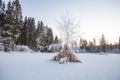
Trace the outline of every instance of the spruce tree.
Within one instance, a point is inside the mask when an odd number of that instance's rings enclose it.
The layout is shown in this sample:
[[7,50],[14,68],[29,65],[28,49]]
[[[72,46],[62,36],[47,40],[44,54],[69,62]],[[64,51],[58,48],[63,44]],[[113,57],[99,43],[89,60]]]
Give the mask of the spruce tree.
[[46,37],[46,41],[47,45],[49,45],[53,43],[53,33],[51,28],[48,28]]
[[27,21],[25,26],[24,26],[26,29],[26,46],[27,44],[30,48],[34,47],[32,46],[34,42],[33,43],[34,39],[34,35],[33,37],[35,30],[35,22],[34,18],[29,17]]
[[2,0],[0,0],[0,37],[1,35],[1,30],[5,23],[5,4],[6,3],[2,2]]
[[[0,8],[1,8],[2,2],[2,0],[0,0]],[[1,10],[1,9],[0,9],[0,10]]]
[[18,38],[20,34],[19,28],[18,30],[15,24],[14,12],[14,8],[11,2],[12,1],[9,1],[7,7],[6,14],[6,18],[5,23],[1,30],[2,30],[1,35],[3,38],[4,36],[4,45],[5,49],[3,50],[8,51],[10,51],[14,49],[15,48],[13,48],[15,44],[14,43]]
[[[35,36],[36,40],[35,38],[36,44],[36,48],[41,51],[46,51],[47,50],[47,46],[48,46],[53,43],[53,33],[51,28],[48,28],[48,26],[44,26],[43,22],[42,21],[38,21],[37,28],[35,32]],[[41,50],[38,48],[42,47],[44,50]]]
[[25,19],[23,23],[23,28],[21,29],[21,33],[20,37],[19,42],[21,45],[27,45],[27,40],[26,42],[27,38],[26,36],[27,34],[27,17],[25,17]]
[[42,36],[44,33],[44,25],[42,21],[38,21],[37,25],[37,29],[36,29],[35,34],[36,40],[38,37],[42,37]]
[[44,25],[42,21],[38,21],[37,26],[37,28],[35,32],[35,37],[36,41],[35,39],[36,43],[36,48],[39,49],[39,46],[44,46],[45,42],[45,36]]
[[106,42],[104,34],[102,34],[100,41],[100,49],[102,52],[106,52]]
[[2,0],[0,0],[0,14],[3,13],[5,13],[5,4],[6,3],[2,2]]
[[58,42],[58,36],[55,36],[55,38],[54,43],[57,44]]
[[[19,0],[16,0],[12,2],[12,3],[14,10],[14,15],[15,23],[16,27],[20,30],[21,33],[23,26],[22,14],[22,10],[21,5]],[[21,40],[20,40],[22,36],[21,34],[18,39],[15,43],[17,44],[21,44],[20,43]]]
[[93,42],[95,48],[96,45],[96,39],[94,37]]
[[119,38],[119,47],[118,47],[120,51],[120,36]]
[[31,37],[31,41],[30,44],[31,42],[30,48],[34,48],[35,47],[34,44],[35,39],[34,41],[35,28],[35,20],[36,19],[32,18],[31,23],[31,31],[30,29],[31,33],[30,35],[31,35],[30,39]]
[[21,5],[19,0],[14,0],[16,1],[12,1],[14,2],[12,3],[14,7],[14,16],[15,18],[18,22],[19,23],[15,25],[18,25],[18,27],[23,27],[19,24],[22,22],[22,12]]

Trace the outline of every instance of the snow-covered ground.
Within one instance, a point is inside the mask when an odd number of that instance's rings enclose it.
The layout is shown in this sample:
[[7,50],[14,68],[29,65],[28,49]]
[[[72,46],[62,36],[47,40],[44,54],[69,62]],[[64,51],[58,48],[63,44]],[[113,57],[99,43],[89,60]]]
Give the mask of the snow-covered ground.
[[0,80],[120,80],[120,55],[118,54],[98,55],[100,54],[89,54],[85,53],[81,54],[76,54],[76,56],[84,63],[72,63],[60,64],[56,62],[50,60],[57,54],[39,53],[20,53],[14,52],[8,53],[0,52]]

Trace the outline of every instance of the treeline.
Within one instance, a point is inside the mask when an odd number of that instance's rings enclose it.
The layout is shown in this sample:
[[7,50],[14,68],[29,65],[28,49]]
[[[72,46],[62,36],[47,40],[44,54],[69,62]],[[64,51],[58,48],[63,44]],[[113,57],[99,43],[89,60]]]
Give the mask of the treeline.
[[98,44],[95,38],[94,37],[93,41],[89,41],[89,43],[86,39],[82,39],[82,37],[79,42],[80,42],[79,46],[75,48],[81,51],[79,52],[90,52],[94,53],[103,52],[107,52],[120,53],[120,37],[119,37],[117,42],[113,44],[108,42],[105,38],[104,34],[102,34],[100,40],[99,38]]
[[[42,21],[38,21],[37,25],[35,25],[35,21],[34,17],[27,17],[23,18],[22,14],[22,10],[21,5],[19,0],[10,1],[6,4],[8,5],[6,7],[5,4],[2,0],[0,0],[0,51],[3,50],[6,52],[11,51],[15,51],[16,49],[16,45],[23,45],[27,46],[31,49],[35,51],[48,52],[53,52],[58,51],[60,50],[62,46],[61,43],[61,39],[60,41],[56,35],[55,39],[54,36],[52,29],[43,23]],[[80,50],[80,52],[120,52],[120,36],[116,44],[108,43],[108,41],[106,40],[104,35],[102,34],[101,38],[99,40],[99,44],[96,44],[96,39],[93,39],[93,41],[89,41],[89,42],[85,39],[80,38],[79,44],[78,46],[77,42],[73,42],[71,45],[72,48],[76,50]]]
[[5,4],[2,0],[0,0],[0,46],[3,47],[4,51],[6,52],[10,51],[14,51],[16,47],[16,45],[25,45],[32,49],[36,51],[48,51],[48,46],[52,44],[56,44],[60,41],[58,41],[58,37],[56,36],[54,40],[54,38],[52,29],[49,27],[44,25],[42,21],[38,21],[37,25],[35,25],[35,21],[34,17],[25,17],[23,21],[22,10],[21,5],[19,0],[11,1],[13,2],[9,1],[6,7]]

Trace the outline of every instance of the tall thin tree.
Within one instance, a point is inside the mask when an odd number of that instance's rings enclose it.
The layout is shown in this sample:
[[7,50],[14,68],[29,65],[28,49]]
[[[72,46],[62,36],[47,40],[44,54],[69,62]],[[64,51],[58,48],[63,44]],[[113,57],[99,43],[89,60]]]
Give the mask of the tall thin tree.
[[66,16],[65,16],[60,19],[62,20],[58,22],[58,26],[61,34],[62,35],[64,40],[65,40],[65,44],[68,45],[74,38],[78,37],[79,34],[78,33],[80,29],[78,28],[80,28],[79,21],[76,21],[74,17],[73,17],[68,13],[67,12]]
[[104,34],[102,34],[100,41],[100,48],[102,52],[106,52],[106,42]]

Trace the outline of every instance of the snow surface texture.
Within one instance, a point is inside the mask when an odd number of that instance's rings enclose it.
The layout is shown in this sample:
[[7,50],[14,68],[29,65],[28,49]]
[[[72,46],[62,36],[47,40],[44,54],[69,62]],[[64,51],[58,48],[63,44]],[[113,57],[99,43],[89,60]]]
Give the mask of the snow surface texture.
[[8,53],[0,52],[0,80],[120,80],[120,55],[118,54],[110,54],[106,55],[94,54],[76,54],[77,57],[81,60],[82,60],[82,63],[70,63],[60,64],[54,61],[51,61],[51,59],[57,54],[33,53],[29,53],[25,54],[14,52]]

